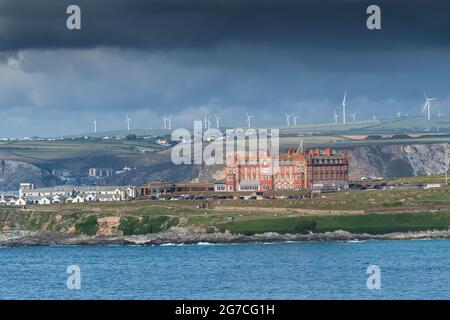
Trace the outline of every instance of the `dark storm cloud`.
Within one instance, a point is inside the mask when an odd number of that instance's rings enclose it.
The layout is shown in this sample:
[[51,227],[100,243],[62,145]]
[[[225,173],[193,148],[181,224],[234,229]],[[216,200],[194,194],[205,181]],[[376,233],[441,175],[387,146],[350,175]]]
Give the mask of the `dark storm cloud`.
[[[376,1],[382,10],[383,31],[368,31],[365,27],[365,8],[375,1],[289,0],[133,0],[2,0],[0,4],[0,50],[13,51],[24,49],[63,48],[89,48],[99,46],[106,46],[154,49],[198,48],[211,47],[223,43],[251,44],[299,48],[317,47],[350,50],[371,50],[413,46],[446,46],[450,39],[450,3],[442,1],[400,1],[396,0]],[[82,10],[82,31],[68,31],[65,26],[66,9],[69,4],[78,4]]]
[[[450,3],[442,1],[397,1],[263,0],[40,0],[0,0],[0,118],[9,120],[0,127],[0,136],[47,135],[60,135],[90,131],[93,117],[97,118],[99,130],[124,129],[126,112],[132,117],[134,128],[161,127],[162,114],[173,114],[173,125],[191,127],[193,121],[219,112],[226,126],[245,125],[244,110],[253,113],[255,125],[284,124],[284,112],[293,112],[299,115],[298,123],[329,122],[340,105],[344,91],[348,91],[348,107],[351,112],[357,111],[358,119],[370,119],[375,112],[380,117],[390,117],[397,114],[422,115],[423,89],[437,99],[434,112],[450,115],[450,94],[448,88],[450,69]],[[69,4],[79,4],[82,10],[82,31],[69,31],[66,27],[66,9]],[[382,9],[382,31],[366,30],[366,6],[376,3]]]

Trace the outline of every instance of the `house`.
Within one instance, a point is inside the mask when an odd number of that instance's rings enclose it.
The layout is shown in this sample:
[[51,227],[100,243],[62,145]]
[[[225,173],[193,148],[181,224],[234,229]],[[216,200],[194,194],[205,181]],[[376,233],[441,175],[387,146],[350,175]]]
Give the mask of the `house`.
[[73,203],[74,198],[70,196],[67,198],[66,198],[65,202],[68,203]]
[[55,204],[59,204],[63,202],[62,199],[62,197],[57,195],[55,196],[53,196],[53,198],[51,200],[52,203]]
[[85,202],[84,198],[82,196],[78,195],[74,198],[73,199],[72,203],[81,203]]
[[26,195],[25,200],[28,204],[38,204],[40,199],[42,199],[38,196],[27,196]]
[[89,194],[85,196],[84,199],[85,201],[92,202],[97,200],[95,195],[91,194]]
[[39,199],[38,202],[39,205],[47,205],[51,204],[51,199],[50,201],[47,197],[43,197]]
[[[51,203],[77,203],[97,201],[99,196],[109,196],[102,199],[106,201],[121,201],[136,198],[136,188],[133,186],[79,186],[81,187],[73,186],[60,186],[48,188],[35,188],[32,184],[26,183],[22,183],[20,186],[19,193],[22,198],[29,199],[29,203],[39,203],[39,200],[44,197]],[[42,202],[47,202],[46,200],[42,200]]]
[[25,199],[21,198],[17,198],[19,199],[15,200],[14,205],[17,206],[26,206],[27,203]]

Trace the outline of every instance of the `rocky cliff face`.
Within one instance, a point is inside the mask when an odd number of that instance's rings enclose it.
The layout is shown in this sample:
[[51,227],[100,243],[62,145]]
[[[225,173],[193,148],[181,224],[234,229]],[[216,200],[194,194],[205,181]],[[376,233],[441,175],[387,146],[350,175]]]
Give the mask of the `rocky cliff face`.
[[33,183],[37,186],[51,186],[55,185],[59,182],[46,171],[39,168],[29,163],[17,161],[9,160],[0,160],[0,190],[9,190],[11,191],[18,190],[19,184],[23,182]]
[[450,145],[447,143],[439,144],[402,144],[382,145],[362,146],[338,151],[344,151],[348,152],[350,163],[350,179],[358,180],[362,177],[373,176],[390,178],[395,177],[435,174],[440,174],[445,173],[446,167],[446,159],[450,159]]

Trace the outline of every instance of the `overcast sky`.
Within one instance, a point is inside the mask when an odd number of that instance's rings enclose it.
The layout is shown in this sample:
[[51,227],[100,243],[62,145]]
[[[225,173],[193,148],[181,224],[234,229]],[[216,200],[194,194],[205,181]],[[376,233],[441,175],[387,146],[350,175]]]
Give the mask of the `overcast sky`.
[[[221,113],[224,126],[241,126],[245,124],[244,111],[254,114],[254,125],[283,124],[285,111],[299,114],[298,123],[331,122],[335,108],[338,112],[343,94],[347,90],[349,114],[356,110],[358,119],[369,119],[374,112],[379,117],[391,117],[398,113],[420,116],[424,100],[422,90],[437,98],[434,110],[450,116],[450,5],[440,1],[430,1],[284,0],[72,0],[0,0],[0,136],[61,135],[91,131],[91,122],[96,116],[99,130],[126,129],[125,113],[130,113],[133,128],[161,128],[163,114],[172,114],[174,126],[191,127],[193,121],[207,114]],[[82,12],[82,30],[72,32],[66,28],[66,9],[69,4],[79,4]],[[382,30],[371,31],[366,28],[366,7],[375,2],[382,10]]]

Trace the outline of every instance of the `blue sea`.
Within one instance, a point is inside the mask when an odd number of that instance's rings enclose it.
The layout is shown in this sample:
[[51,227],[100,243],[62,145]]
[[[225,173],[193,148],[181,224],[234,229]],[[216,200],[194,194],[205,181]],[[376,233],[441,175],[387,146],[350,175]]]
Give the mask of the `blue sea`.
[[[442,240],[420,241],[313,242],[309,243],[197,245],[149,246],[71,246],[0,248],[0,299],[7,299],[410,299],[450,299],[450,241]],[[368,276],[367,269],[371,264],[379,267],[380,289],[367,289]],[[79,289],[69,289],[67,285],[67,267],[72,265],[79,267]]]

